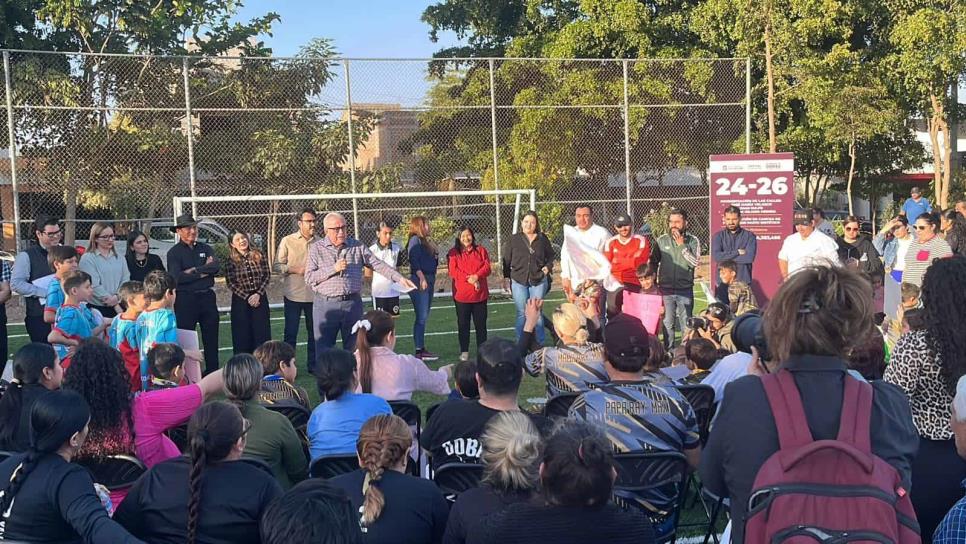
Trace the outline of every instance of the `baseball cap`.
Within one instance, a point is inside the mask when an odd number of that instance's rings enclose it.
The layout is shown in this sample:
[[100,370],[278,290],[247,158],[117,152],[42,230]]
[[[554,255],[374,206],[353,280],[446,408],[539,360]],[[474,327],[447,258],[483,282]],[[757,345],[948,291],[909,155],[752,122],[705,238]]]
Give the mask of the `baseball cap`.
[[811,210],[806,209],[804,210],[796,210],[793,215],[793,222],[795,225],[806,224],[811,224],[813,221],[813,215]]
[[910,192],[912,193],[910,194],[921,194],[921,189],[918,187],[913,187]]
[[518,386],[522,379],[523,367],[523,359],[516,345],[512,342],[504,338],[491,338],[479,346],[477,357],[477,373],[483,382],[491,389],[501,390]]
[[614,225],[619,227],[624,226],[628,226],[632,225],[632,221],[630,217],[626,214],[621,214],[616,217],[614,221]]
[[648,357],[650,353],[648,332],[640,320],[630,315],[621,313],[609,318],[604,328],[604,343],[605,351],[608,357]]

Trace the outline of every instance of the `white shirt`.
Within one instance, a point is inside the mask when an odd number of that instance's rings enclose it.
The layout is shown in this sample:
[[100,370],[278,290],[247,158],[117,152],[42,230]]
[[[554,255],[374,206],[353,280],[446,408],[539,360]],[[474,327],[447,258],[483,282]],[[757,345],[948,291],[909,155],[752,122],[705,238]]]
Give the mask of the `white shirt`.
[[[371,290],[372,296],[376,298],[393,298],[399,296],[399,292],[396,288],[394,282],[385,276],[373,270]],[[398,262],[398,258],[402,247],[396,241],[391,241],[389,247],[385,248],[381,248],[377,242],[370,246],[370,250],[374,256],[395,268]]]
[[805,239],[797,232],[786,238],[779,253],[778,258],[788,263],[788,275],[792,274],[803,268],[811,266],[830,266],[840,264],[838,254],[838,246],[836,241],[816,229]]
[[893,266],[893,270],[901,271],[905,271],[905,261],[907,253],[914,240],[914,236],[910,235],[903,239],[897,238],[897,250],[895,262]]
[[[608,239],[613,235],[604,228],[593,223],[588,229],[582,230],[574,227],[575,239],[583,244],[596,249],[602,252]],[[561,248],[560,262],[561,264],[561,278],[572,278],[571,268],[572,264],[565,246]]]

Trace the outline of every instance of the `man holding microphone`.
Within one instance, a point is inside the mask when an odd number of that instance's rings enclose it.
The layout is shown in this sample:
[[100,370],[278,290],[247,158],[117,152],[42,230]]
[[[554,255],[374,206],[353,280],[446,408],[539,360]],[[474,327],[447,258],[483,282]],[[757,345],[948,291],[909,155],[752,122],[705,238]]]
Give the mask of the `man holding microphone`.
[[367,267],[408,289],[416,288],[412,282],[403,276],[390,265],[374,256],[370,249],[357,240],[348,237],[346,220],[340,213],[330,212],[323,219],[324,236],[310,247],[305,273],[306,284],[314,292],[313,315],[317,353],[333,347],[340,332],[344,349],[351,352],[355,350],[355,336],[350,329],[363,315],[363,306],[361,296],[363,267]]

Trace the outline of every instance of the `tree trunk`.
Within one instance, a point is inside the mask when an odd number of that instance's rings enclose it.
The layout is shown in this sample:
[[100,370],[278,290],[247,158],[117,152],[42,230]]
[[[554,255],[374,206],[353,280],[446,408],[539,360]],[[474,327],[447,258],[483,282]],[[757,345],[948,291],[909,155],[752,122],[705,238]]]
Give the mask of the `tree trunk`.
[[275,262],[275,253],[277,246],[276,237],[277,239],[277,228],[278,214],[280,210],[280,201],[276,200],[272,201],[271,212],[268,228],[268,239],[266,251],[268,258],[269,266],[272,267]]
[[[934,173],[934,202],[938,208],[944,209],[948,206],[951,152],[951,143],[948,124],[945,118],[944,106],[940,96],[933,93],[930,97],[931,111],[927,124],[932,150]],[[940,146],[940,134],[943,140]]]
[[777,142],[775,113],[774,78],[772,59],[771,45],[770,2],[769,9],[766,15],[766,21],[764,37],[767,85],[767,101],[769,136],[769,153],[777,153]]
[[65,190],[65,206],[64,229],[63,244],[68,245],[74,245],[76,233],[77,200],[79,189],[78,184],[72,175],[68,174],[68,177]]
[[854,137],[850,142],[849,146],[850,166],[847,181],[847,194],[849,215],[854,215],[853,193],[852,190],[856,159],[856,143]]

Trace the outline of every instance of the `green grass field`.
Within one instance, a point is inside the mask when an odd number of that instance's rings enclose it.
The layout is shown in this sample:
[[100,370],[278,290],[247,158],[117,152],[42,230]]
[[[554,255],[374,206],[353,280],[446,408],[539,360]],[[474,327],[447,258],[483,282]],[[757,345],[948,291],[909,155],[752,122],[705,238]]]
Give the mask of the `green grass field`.
[[[447,364],[458,362],[459,350],[455,321],[455,309],[450,297],[439,297],[433,300],[433,306],[427,326],[426,339],[427,348],[439,355],[440,359],[429,364],[434,368]],[[507,295],[492,292],[488,307],[488,328],[490,337],[498,336],[514,339],[515,308],[511,298]],[[396,351],[400,353],[413,353],[412,329],[414,314],[408,298],[403,296],[402,301],[401,315],[397,320],[397,342]],[[316,404],[319,400],[313,377],[305,370],[304,363],[306,356],[304,324],[300,329],[297,353],[299,368],[298,383],[306,389]],[[520,395],[521,404],[528,406],[528,399],[545,397],[545,380],[541,377],[525,376]],[[222,364],[232,355],[230,317],[226,313],[221,315],[220,328],[221,360]],[[14,353],[28,341],[22,322],[11,321],[8,326],[10,352]],[[272,338],[281,340],[283,336],[283,315],[281,309],[271,311]],[[417,393],[413,398],[425,414],[426,408],[443,399],[431,394]],[[554,291],[547,299],[545,313],[549,314],[555,306],[565,300],[561,291]],[[706,300],[700,289],[695,290],[696,313],[706,305]],[[471,335],[471,356],[475,356],[475,337]],[[367,302],[365,308],[370,309],[372,305]]]

